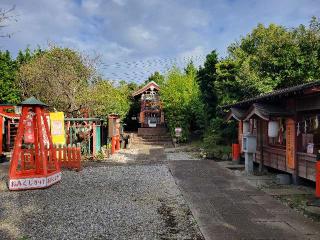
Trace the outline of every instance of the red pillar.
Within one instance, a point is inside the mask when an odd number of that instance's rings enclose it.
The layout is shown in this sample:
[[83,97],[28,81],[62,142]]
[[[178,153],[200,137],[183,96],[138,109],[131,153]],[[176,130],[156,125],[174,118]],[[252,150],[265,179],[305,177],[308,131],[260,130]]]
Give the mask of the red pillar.
[[119,134],[116,138],[116,149],[117,151],[120,150],[120,138]]
[[316,166],[316,197],[319,198],[320,198],[320,159],[317,159]]
[[115,138],[117,137],[112,137],[111,142],[111,154],[114,154],[116,149],[116,139]]
[[3,151],[3,133],[2,135],[3,129],[3,118],[4,117],[0,116],[0,155],[2,155]]

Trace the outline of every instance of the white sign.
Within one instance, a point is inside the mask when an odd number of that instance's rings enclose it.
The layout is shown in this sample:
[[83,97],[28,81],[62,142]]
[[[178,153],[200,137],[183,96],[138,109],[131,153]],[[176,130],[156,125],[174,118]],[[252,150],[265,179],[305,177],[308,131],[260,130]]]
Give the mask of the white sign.
[[180,137],[182,132],[182,128],[175,128],[175,135],[176,137]]
[[44,188],[50,186],[55,183],[61,180],[61,172],[59,172],[47,177],[44,177],[28,178],[14,179],[10,179],[9,184],[9,189],[12,190],[34,189],[40,188]]

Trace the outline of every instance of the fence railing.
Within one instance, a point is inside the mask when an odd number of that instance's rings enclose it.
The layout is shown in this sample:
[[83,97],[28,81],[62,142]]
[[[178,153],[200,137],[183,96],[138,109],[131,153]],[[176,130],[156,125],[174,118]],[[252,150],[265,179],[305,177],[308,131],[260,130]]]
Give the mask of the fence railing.
[[[80,144],[76,145],[68,145],[53,146],[52,151],[45,149],[44,154],[47,158],[47,162],[48,170],[55,170],[57,166],[55,166],[55,160],[56,158],[60,167],[74,170],[78,171],[81,170],[81,149]],[[20,165],[18,171],[22,174],[26,174],[34,172],[38,169],[39,170],[43,169],[43,162],[39,161],[39,166],[36,168],[37,160],[35,156],[35,151],[34,147],[29,149],[21,149],[20,161]]]
[[64,168],[73,169],[78,171],[81,170],[81,148],[79,143],[78,145],[74,145],[54,147],[53,149],[58,160],[60,167]]

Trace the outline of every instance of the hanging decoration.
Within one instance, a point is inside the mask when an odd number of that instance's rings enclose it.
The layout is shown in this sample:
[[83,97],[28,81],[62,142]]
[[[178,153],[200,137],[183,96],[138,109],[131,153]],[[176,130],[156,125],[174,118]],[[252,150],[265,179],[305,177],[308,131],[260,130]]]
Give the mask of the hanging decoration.
[[307,121],[305,119],[304,124],[304,132],[306,135],[307,131]]
[[319,115],[315,115],[315,116],[305,118],[301,121],[297,121],[296,123],[297,135],[298,136],[302,133],[306,134],[309,132],[307,131],[315,130],[319,129]]
[[280,118],[280,125],[279,132],[278,137],[279,135],[278,140],[279,144],[282,144],[283,142],[283,138],[284,128],[282,120]]
[[297,128],[297,136],[299,136],[301,132],[300,131],[300,123],[298,121]]
[[250,130],[250,125],[248,121],[243,121],[243,132],[244,134],[249,132]]
[[268,124],[268,137],[277,137],[279,132],[279,122],[277,121],[269,121]]

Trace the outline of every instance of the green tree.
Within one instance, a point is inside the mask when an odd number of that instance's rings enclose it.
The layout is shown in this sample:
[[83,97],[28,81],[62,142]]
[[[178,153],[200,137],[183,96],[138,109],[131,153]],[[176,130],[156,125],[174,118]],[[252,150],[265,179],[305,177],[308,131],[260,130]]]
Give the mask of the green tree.
[[215,50],[206,56],[206,60],[204,64],[204,67],[200,67],[199,70],[197,74],[197,81],[198,81],[202,96],[203,102],[205,105],[207,117],[205,118],[209,119],[215,116],[216,109],[217,103],[217,95],[215,91],[214,84],[216,80],[217,76],[216,75],[216,65],[218,62],[218,56]]
[[[234,43],[228,48],[229,52],[229,57],[236,62],[239,67],[238,76],[243,86],[251,86],[256,89],[255,94],[264,93],[277,89],[292,86],[317,79],[320,77],[320,33],[319,20],[315,18],[311,19],[309,27],[302,25],[296,28],[289,29],[275,24],[270,24],[267,28],[260,23],[251,33],[244,37],[238,42]],[[251,97],[249,93],[247,97]]]
[[28,62],[21,65],[18,73],[17,82],[20,88],[21,92],[23,98],[34,96],[39,99],[58,110],[66,112],[74,115],[85,103],[81,95],[88,87],[89,83],[95,75],[95,68],[91,61],[74,50],[67,48],[52,47],[40,55],[39,53]]
[[19,92],[17,87],[15,84],[15,78],[17,70],[15,60],[12,59],[10,54],[9,51],[1,52],[0,50],[0,102],[3,103],[8,103],[15,104],[19,102],[20,101]]
[[162,75],[157,71],[155,72],[149,76],[147,80],[143,83],[146,84],[152,81],[156,82],[159,86],[162,86],[164,82],[164,78],[165,79],[163,75]]
[[187,140],[189,136],[191,130],[199,129],[203,129],[203,104],[202,104],[199,86],[196,80],[196,76],[195,72],[191,71],[187,74],[182,72],[176,68],[172,68],[166,77],[165,82],[161,89],[161,98],[163,102],[165,114],[167,120],[167,124],[172,135],[174,134],[174,130],[177,126],[182,128],[182,140]]
[[86,90],[83,94],[85,102],[84,106],[88,107],[88,108],[93,116],[106,117],[110,114],[119,114],[121,118],[124,118],[128,112],[130,106],[129,95],[131,92],[128,85],[124,82],[118,86],[117,86],[112,82],[108,80],[99,80],[86,89]]

